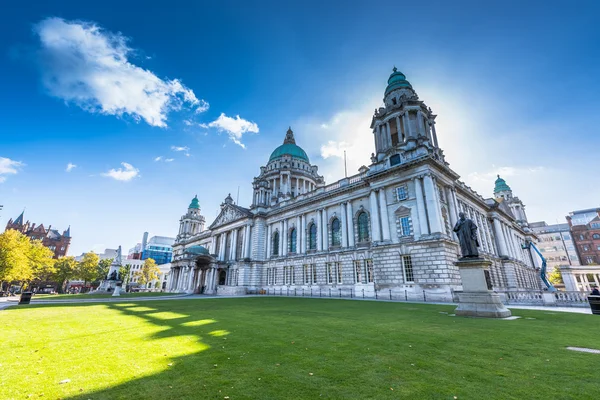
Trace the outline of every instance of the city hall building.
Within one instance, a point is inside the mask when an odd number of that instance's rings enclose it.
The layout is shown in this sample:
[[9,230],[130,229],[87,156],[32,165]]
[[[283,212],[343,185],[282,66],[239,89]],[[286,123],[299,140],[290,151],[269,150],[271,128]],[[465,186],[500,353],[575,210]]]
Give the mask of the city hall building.
[[491,277],[494,289],[504,291],[541,290],[541,283],[525,243],[536,238],[528,226],[523,204],[499,176],[496,182],[493,198],[484,198],[465,185],[450,167],[439,147],[434,113],[417,95],[404,75],[394,68],[384,95],[384,106],[375,111],[371,124],[375,150],[368,166],[362,166],[357,174],[327,185],[289,128],[282,144],[276,148],[253,181],[253,201],[249,208],[235,204],[230,195],[226,197],[214,222],[206,229],[198,198],[194,198],[183,216],[173,249],[173,259],[168,286],[169,291],[230,295],[240,295],[262,291],[281,293],[338,290],[374,297],[375,290],[401,292],[409,298],[422,298],[424,292],[439,300],[451,300],[453,291],[462,289],[459,272],[454,263],[459,255],[459,245],[452,229],[461,211],[476,223],[480,254],[492,262]]

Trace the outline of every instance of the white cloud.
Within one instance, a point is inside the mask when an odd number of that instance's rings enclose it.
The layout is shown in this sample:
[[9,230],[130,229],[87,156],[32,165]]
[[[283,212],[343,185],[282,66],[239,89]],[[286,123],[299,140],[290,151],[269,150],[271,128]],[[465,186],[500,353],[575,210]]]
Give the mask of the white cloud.
[[171,111],[186,108],[201,112],[206,111],[209,106],[205,101],[197,98],[192,90],[186,87],[178,79],[168,80],[161,79],[152,72],[135,65],[127,58],[133,51],[127,45],[127,38],[118,33],[114,33],[102,30],[99,26],[91,22],[69,21],[59,18],[47,18],[35,25],[34,31],[39,37],[41,45],[40,59],[42,64],[43,82],[50,94],[91,112],[118,116],[129,115],[138,120],[142,119],[152,126],[167,127],[167,114]]
[[68,172],[72,171],[73,169],[77,167],[78,166],[72,163],[68,163],[65,171]]
[[18,172],[25,164],[21,162],[9,159],[10,158],[0,157],[0,183],[5,182],[7,178],[5,175],[17,174]]
[[189,147],[185,146],[171,146],[171,150],[173,151],[180,152],[184,151],[187,152],[190,150]]
[[155,157],[154,160],[156,162],[161,161],[163,158],[163,156],[157,156],[159,157]]
[[226,132],[231,140],[236,144],[245,149],[245,145],[241,141],[243,134],[248,132],[253,133],[258,133],[259,129],[256,123],[243,119],[238,115],[234,118],[228,117],[222,112],[218,119],[208,124],[207,127],[212,127],[217,128],[219,132]]
[[498,176],[503,178],[519,176],[530,175],[546,171],[546,168],[542,166],[518,167],[508,166],[495,168],[490,171],[484,172],[475,172],[469,173],[468,178],[469,182],[479,182],[490,183],[495,182]]
[[115,169],[111,169],[107,172],[102,174],[102,176],[109,177],[121,181],[129,181],[138,176],[139,176],[139,169],[135,168],[131,164],[124,162],[120,163],[124,168]]
[[164,160],[166,162],[171,162],[175,160],[173,158],[169,158]]

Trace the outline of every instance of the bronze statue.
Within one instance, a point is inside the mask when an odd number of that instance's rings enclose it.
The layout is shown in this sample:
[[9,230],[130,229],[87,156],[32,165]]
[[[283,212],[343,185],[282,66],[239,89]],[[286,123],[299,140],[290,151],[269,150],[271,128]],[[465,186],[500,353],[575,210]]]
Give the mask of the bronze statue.
[[114,280],[114,281],[118,280],[118,274],[116,270],[115,270],[109,275],[108,280]]
[[478,249],[479,245],[477,237],[477,226],[472,220],[467,218],[463,212],[459,212],[459,219],[453,229],[453,231],[457,234],[461,248],[462,258],[475,258],[479,257]]

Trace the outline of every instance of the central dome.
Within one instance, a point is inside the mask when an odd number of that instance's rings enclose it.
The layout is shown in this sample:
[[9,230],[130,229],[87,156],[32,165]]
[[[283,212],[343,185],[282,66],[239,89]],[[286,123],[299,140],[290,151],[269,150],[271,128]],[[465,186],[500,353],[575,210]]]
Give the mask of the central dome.
[[270,157],[269,162],[285,155],[301,159],[309,163],[308,157],[305,151],[300,147],[296,145],[292,130],[288,128],[288,130],[283,144],[278,147],[272,152]]
[[385,95],[386,95],[393,90],[400,88],[412,88],[411,84],[407,81],[405,76],[402,72],[398,71],[396,67],[394,67],[393,72],[390,76],[388,80],[388,85],[385,91]]

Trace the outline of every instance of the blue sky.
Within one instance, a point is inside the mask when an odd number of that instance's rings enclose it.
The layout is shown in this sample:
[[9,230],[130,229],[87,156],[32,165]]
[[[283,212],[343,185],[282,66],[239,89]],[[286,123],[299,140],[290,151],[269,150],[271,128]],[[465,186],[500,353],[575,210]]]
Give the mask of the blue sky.
[[26,207],[27,219],[63,230],[72,225],[72,254],[124,245],[125,250],[140,241],[143,234],[173,236],[191,198],[197,193],[208,223],[214,218],[221,202],[230,191],[244,207],[250,205],[252,180],[291,125],[298,141],[329,183],[343,177],[341,155],[346,149],[350,174],[368,161],[373,145],[369,124],[373,109],[381,103],[387,79],[394,65],[404,72],[420,96],[437,114],[437,132],[448,161],[466,183],[486,197],[490,197],[496,173],[501,173],[525,205],[530,220],[562,221],[570,210],[598,206],[600,195],[595,151],[598,147],[600,32],[595,20],[600,10],[596,2],[525,2],[433,1],[425,3],[391,2],[296,2],[295,6],[275,1],[246,2],[88,2],[43,2],[5,6],[0,17],[0,200],[0,230]]

